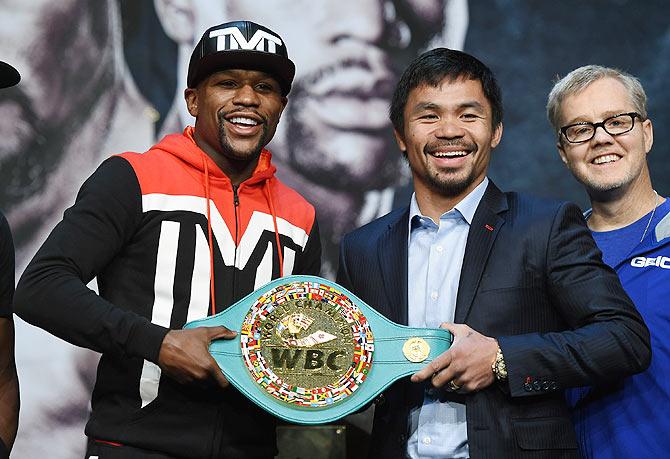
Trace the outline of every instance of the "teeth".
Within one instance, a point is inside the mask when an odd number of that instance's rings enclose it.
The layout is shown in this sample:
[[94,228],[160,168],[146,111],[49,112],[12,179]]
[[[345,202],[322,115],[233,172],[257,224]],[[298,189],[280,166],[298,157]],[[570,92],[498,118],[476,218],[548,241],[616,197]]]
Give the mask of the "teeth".
[[252,119],[244,117],[235,117],[230,119],[230,122],[238,124],[242,124],[252,126],[259,124],[258,122]]
[[460,157],[465,156],[469,153],[466,151],[452,151],[448,152],[435,152],[431,154],[436,157],[441,158]]
[[606,155],[598,157],[593,160],[593,163],[597,165],[616,161],[620,158],[618,156],[613,154],[608,154],[610,155]]

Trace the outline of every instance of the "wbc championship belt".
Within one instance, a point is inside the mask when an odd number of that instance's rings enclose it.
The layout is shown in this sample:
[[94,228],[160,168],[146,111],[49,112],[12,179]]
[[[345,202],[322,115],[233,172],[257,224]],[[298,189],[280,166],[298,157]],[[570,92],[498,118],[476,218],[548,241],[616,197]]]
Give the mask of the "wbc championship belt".
[[393,323],[337,283],[315,276],[300,275],[284,277],[273,281],[248,295],[221,313],[186,324],[184,328],[222,325],[239,333],[233,340],[215,340],[210,345],[210,352],[231,384],[256,404],[279,418],[297,424],[321,424],[336,420],[364,407],[395,380],[414,373],[450,347],[452,336],[446,329],[413,328]]

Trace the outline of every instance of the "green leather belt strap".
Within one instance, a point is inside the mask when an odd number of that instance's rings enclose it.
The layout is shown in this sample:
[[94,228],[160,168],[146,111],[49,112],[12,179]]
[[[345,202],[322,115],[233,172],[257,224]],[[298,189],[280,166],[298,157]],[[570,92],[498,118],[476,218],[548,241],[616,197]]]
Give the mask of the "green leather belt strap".
[[239,333],[234,340],[217,340],[211,343],[210,352],[226,377],[238,390],[262,408],[287,421],[300,424],[318,424],[331,422],[358,410],[370,402],[395,380],[414,373],[450,347],[452,336],[446,329],[411,328],[391,322],[350,292],[332,281],[313,276],[290,276],[275,280],[258,289],[219,314],[186,324],[184,328],[222,325]]

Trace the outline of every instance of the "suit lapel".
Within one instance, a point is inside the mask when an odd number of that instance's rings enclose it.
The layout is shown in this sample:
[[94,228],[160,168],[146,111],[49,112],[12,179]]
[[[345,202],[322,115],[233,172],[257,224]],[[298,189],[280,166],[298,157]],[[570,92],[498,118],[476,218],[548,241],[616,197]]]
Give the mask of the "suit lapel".
[[474,215],[468,235],[456,302],[455,323],[464,323],[466,319],[471,306],[483,272],[484,267],[496,238],[500,229],[505,222],[504,213],[507,209],[507,200],[505,196],[494,184],[490,182]]
[[378,254],[384,284],[383,287],[389,300],[390,319],[397,323],[407,325],[408,321],[407,302],[407,255],[409,207],[398,213],[399,217],[389,225],[385,234],[381,237]]

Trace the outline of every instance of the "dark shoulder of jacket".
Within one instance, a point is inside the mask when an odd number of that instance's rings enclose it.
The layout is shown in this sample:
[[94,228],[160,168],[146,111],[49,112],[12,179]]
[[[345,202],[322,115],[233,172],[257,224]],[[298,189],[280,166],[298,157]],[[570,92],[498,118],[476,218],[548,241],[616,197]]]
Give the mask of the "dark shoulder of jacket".
[[509,210],[512,216],[516,216],[525,215],[530,216],[534,219],[548,219],[553,220],[558,212],[563,211],[582,213],[581,209],[575,203],[568,201],[563,201],[522,192],[504,192],[509,204]]
[[128,160],[121,156],[117,155],[105,159],[89,177],[83,184],[94,182],[99,185],[107,185],[113,188],[118,188],[129,185],[136,190],[139,189],[139,183],[133,167]]
[[388,227],[397,223],[403,216],[408,214],[408,207],[395,209],[383,216],[377,218],[354,230],[346,234],[345,236],[364,237],[372,235],[376,235],[385,231]]
[[393,210],[387,214],[376,219],[344,235],[341,240],[340,245],[348,247],[353,244],[365,248],[372,246],[382,235],[386,233],[387,229],[392,226],[399,223],[399,220],[408,215],[408,207]]
[[88,194],[94,195],[106,200],[114,200],[115,202],[122,203],[123,208],[139,216],[142,208],[141,191],[138,179],[132,166],[127,160],[120,156],[113,156],[103,161],[99,166],[84,183],[80,189],[77,198],[78,201]]

